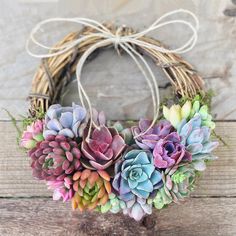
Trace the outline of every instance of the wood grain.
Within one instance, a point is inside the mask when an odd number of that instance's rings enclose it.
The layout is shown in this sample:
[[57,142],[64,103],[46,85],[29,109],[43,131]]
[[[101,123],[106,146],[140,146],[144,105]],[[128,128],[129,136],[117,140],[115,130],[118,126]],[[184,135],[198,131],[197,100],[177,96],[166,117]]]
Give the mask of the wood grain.
[[[16,133],[14,128],[10,122],[0,122],[0,136],[4,145],[0,145],[0,197],[34,197],[51,196],[51,192],[45,186],[44,182],[40,182],[33,179],[29,165],[29,159],[25,153],[20,150],[16,144]],[[224,138],[228,145],[223,147],[222,143],[215,153],[219,156],[219,159],[209,164],[208,171],[203,173],[203,176],[199,179],[196,190],[193,194],[194,197],[215,196],[232,196],[236,197],[236,153],[235,149],[236,135],[236,123],[232,122],[217,122],[217,128],[216,130],[217,134]]]
[[90,235],[106,236],[110,235],[125,236],[141,235],[164,236],[212,236],[216,235],[227,236],[231,236],[236,235],[236,198],[207,198],[205,199],[191,199],[180,206],[181,205],[172,205],[167,208],[160,211],[155,210],[152,216],[148,216],[144,223],[138,223],[133,220],[121,214],[110,214],[86,213],[82,214],[77,211],[72,212],[69,204],[59,204],[48,199],[0,199],[0,235],[6,236],[35,235],[41,236],[61,235],[65,236],[68,235],[72,236],[77,235],[81,236]]

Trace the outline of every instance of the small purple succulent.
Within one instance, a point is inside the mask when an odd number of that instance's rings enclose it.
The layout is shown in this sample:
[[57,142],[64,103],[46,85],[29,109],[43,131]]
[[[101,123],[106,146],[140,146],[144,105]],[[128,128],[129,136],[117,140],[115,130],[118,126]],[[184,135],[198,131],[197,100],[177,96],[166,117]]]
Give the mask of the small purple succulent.
[[181,139],[179,135],[175,132],[168,134],[164,139],[160,139],[156,144],[153,151],[154,161],[154,165],[158,168],[166,168],[171,167],[178,164],[183,160],[184,161],[191,161],[192,157],[190,153],[186,150],[184,145],[182,144],[181,143]]
[[135,198],[131,200],[126,202],[125,207],[123,210],[123,212],[125,215],[129,215],[130,217],[136,219],[134,220],[139,221],[147,214],[149,214],[149,216],[152,212],[152,205],[147,203],[147,200],[142,198],[136,197]]
[[45,129],[43,133],[45,139],[50,135],[62,135],[71,138],[75,138],[83,136],[83,132],[87,125],[87,114],[86,110],[82,107],[78,105],[72,103],[72,107],[63,107],[59,104],[55,104],[50,106],[46,114],[45,119]]
[[[147,133],[140,136],[135,139],[137,145],[142,149],[147,150],[154,149],[155,146],[158,140],[162,139],[168,135],[173,129],[173,128],[170,122],[165,120],[162,120],[157,124],[152,127]],[[151,121],[146,119],[142,119],[139,121],[139,125],[131,128],[134,137],[146,131],[151,124]]]

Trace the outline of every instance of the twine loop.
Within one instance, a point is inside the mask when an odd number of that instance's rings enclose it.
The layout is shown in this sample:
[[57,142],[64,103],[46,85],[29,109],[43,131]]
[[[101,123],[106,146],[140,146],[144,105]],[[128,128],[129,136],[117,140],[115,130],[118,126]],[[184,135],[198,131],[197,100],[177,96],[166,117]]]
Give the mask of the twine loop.
[[[27,42],[26,47],[27,52],[32,56],[38,58],[47,58],[60,55],[72,49],[76,46],[85,41],[94,37],[100,37],[101,39],[86,50],[80,58],[76,67],[76,73],[79,95],[82,106],[85,107],[84,99],[86,100],[90,115],[90,121],[87,139],[90,137],[91,130],[93,125],[98,128],[92,118],[92,106],[89,98],[81,83],[81,71],[86,60],[96,49],[113,44],[115,48],[119,53],[118,47],[124,50],[135,62],[146,80],[151,92],[153,105],[153,119],[151,124],[148,129],[133,138],[136,138],[148,132],[152,127],[158,118],[160,101],[158,85],[155,77],[149,65],[142,55],[133,47],[131,45],[137,46],[161,53],[176,53],[181,54],[190,51],[195,45],[197,41],[197,33],[199,26],[198,18],[191,12],[183,9],[179,9],[165,14],[159,18],[152,24],[141,32],[125,34],[121,33],[125,27],[118,27],[115,33],[113,33],[104,25],[95,20],[84,18],[53,18],[45,20],[37,24],[30,34],[30,36]],[[63,45],[55,47],[48,46],[38,41],[35,36],[37,32],[41,30],[41,26],[51,23],[52,22],[66,22],[75,23],[89,27],[94,30],[90,33],[68,42]],[[185,26],[190,29],[192,33],[189,39],[181,46],[174,49],[168,49],[143,40],[141,38],[149,33],[172,24],[180,24]],[[167,18],[180,13],[189,15],[193,19],[194,23],[180,19],[171,20]],[[30,47],[30,42],[31,42],[43,49],[49,50],[49,53],[43,54],[33,52]]]

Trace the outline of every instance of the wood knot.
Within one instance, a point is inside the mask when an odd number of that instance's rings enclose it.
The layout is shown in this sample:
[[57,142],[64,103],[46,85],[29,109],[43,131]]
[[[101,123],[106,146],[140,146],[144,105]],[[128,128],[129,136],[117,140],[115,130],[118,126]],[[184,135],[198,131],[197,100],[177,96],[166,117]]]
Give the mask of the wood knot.
[[141,223],[145,228],[149,229],[153,229],[156,223],[154,219],[151,217],[145,216],[147,217],[144,217]]

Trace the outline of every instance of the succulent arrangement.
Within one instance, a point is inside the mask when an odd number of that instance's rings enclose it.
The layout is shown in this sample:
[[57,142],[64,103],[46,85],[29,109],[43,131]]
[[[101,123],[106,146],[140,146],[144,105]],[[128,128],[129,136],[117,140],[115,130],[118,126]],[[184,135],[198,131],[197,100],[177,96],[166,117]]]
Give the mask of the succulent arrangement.
[[63,107],[58,104],[52,105],[47,111],[44,118],[32,121],[26,128],[21,137],[20,146],[26,149],[31,160],[32,175],[39,180],[46,181],[48,188],[53,190],[53,200],[71,201],[73,209],[98,211],[102,213],[110,212],[115,213],[122,212],[138,221],[142,219],[146,214],[151,214],[153,208],[161,209],[171,203],[181,201],[192,192],[199,172],[205,170],[207,161],[216,159],[212,152],[219,143],[211,141],[211,134],[215,126],[211,116],[208,112],[208,106],[199,100],[191,101],[187,100],[182,106],[178,104],[173,105],[169,108],[163,105],[163,119],[150,127],[151,121],[147,119],[141,119],[137,125],[130,128],[124,128],[118,121],[109,126],[103,112],[93,111],[92,119],[94,123],[88,138],[89,122],[91,118],[88,112],[82,106],[74,104],[70,107]]

